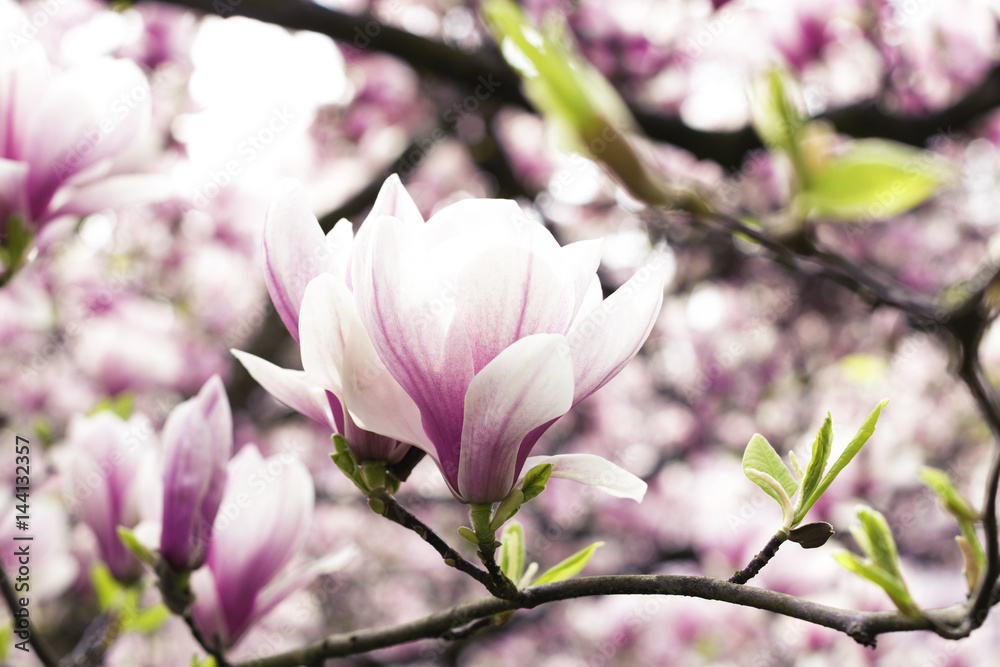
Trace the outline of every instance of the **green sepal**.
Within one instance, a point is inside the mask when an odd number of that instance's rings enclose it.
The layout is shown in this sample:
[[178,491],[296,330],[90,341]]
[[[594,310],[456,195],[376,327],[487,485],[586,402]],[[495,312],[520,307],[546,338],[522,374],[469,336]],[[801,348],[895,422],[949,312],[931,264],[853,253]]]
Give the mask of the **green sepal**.
[[761,434],[755,434],[749,442],[743,456],[742,465],[745,475],[779,503],[782,507],[783,513],[788,520],[792,507],[789,499],[795,492],[799,485],[790,471],[767,440]]
[[792,523],[793,526],[798,525],[812,506],[808,501],[812,498],[812,494],[819,486],[832,449],[832,416],[827,412],[827,416],[818,432],[812,448],[812,456],[807,466],[801,485]]
[[812,507],[836,478],[839,473],[845,468],[873,434],[882,409],[888,402],[888,399],[883,399],[868,416],[853,439],[849,443],[843,452],[832,465],[819,484],[803,504],[805,511]]
[[207,656],[203,662],[197,655],[193,655],[192,660],[191,667],[216,667],[216,662],[214,656]]
[[348,446],[346,439],[341,434],[334,434],[332,437],[334,445],[336,451],[330,455],[335,464],[366,496],[370,496],[372,491],[366,482],[365,478]]
[[8,219],[0,247],[0,286],[5,285],[22,266],[34,236],[32,229],[26,225],[19,215]]
[[502,572],[513,582],[518,582],[524,572],[526,552],[523,529],[519,523],[513,521],[505,527],[501,537],[501,546],[498,560],[498,564]]
[[125,547],[145,564],[155,568],[157,557],[143,545],[139,541],[131,530],[123,526],[118,526],[117,531],[119,538]]
[[604,542],[595,542],[582,550],[577,552],[546,571],[533,582],[532,585],[539,585],[558,582],[568,579],[574,576],[584,569],[591,559],[597,548],[604,545]]
[[543,492],[551,475],[553,468],[552,463],[546,463],[534,467],[526,473],[521,489],[525,503],[533,499]]
[[971,506],[955,487],[945,472],[931,467],[922,467],[918,474],[921,479],[935,492],[945,507],[954,517],[960,521],[975,522],[981,519],[980,515]]

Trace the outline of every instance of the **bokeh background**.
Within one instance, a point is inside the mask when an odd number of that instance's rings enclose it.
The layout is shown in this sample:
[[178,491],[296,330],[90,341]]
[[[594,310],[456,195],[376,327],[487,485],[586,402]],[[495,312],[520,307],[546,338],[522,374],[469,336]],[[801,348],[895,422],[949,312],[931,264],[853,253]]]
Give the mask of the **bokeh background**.
[[[343,216],[360,223],[387,173],[398,172],[425,216],[462,197],[514,197],[564,242],[605,237],[601,279],[611,291],[660,251],[674,266],[659,321],[643,351],[617,378],[557,423],[537,451],[598,453],[646,479],[651,487],[641,506],[558,481],[520,513],[531,559],[546,567],[595,540],[604,540],[587,573],[697,573],[726,578],[758,552],[780,522],[780,510],[741,474],[741,452],[755,431],[803,458],[828,410],[833,415],[836,452],[881,398],[890,399],[872,440],[811,513],[833,524],[839,534],[821,550],[786,545],[753,584],[850,609],[892,609],[883,591],[837,566],[830,553],[854,545],[846,530],[860,501],[887,514],[914,598],[925,608],[953,604],[966,595],[955,525],[916,476],[923,464],[943,468],[978,505],[993,442],[973,400],[954,375],[951,353],[932,332],[914,330],[897,310],[878,307],[817,274],[790,271],[753,244],[637,203],[593,161],[563,151],[523,96],[472,3],[458,0],[327,0],[296,24],[297,31],[243,17],[207,16],[178,4],[0,0],[0,69],[17,67],[19,53],[41,49],[54,72],[68,72],[104,58],[129,59],[143,70],[148,87],[129,92],[151,115],[113,160],[112,173],[148,175],[160,184],[145,201],[55,217],[39,232],[30,262],[0,289],[0,464],[4,486],[12,486],[15,433],[47,445],[33,449],[35,622],[66,652],[97,613],[89,572],[97,557],[94,537],[67,504],[61,465],[69,422],[109,399],[127,397],[152,426],[142,446],[158,452],[158,431],[170,410],[216,372],[227,382],[238,444],[303,458],[315,478],[317,503],[304,560],[356,544],[363,557],[292,596],[250,633],[233,655],[247,657],[285,650],[328,633],[406,621],[482,594],[477,584],[449,568],[418,537],[376,517],[329,459],[329,433],[271,399],[235,362],[228,349],[246,349],[288,368],[299,364],[298,350],[270,306],[262,277],[261,230],[270,193],[283,176],[303,181],[317,216],[329,224]],[[822,244],[933,297],[960,281],[986,280],[997,271],[1000,200],[998,10],[996,0],[530,0],[523,5],[539,21],[550,11],[564,17],[582,53],[633,105],[662,176],[716,195],[731,210],[766,217],[789,204],[788,165],[763,149],[750,128],[746,85],[778,61],[797,79],[805,110],[856,136],[884,136],[925,148],[947,163],[955,176],[926,203],[889,221],[815,224]],[[883,636],[872,651],[833,631],[755,610],[683,598],[611,597],[558,603],[514,615],[508,623],[461,642],[425,641],[343,661],[355,665],[797,665],[997,666],[1000,624],[995,615],[969,639],[951,643],[927,633]],[[182,622],[170,619],[153,632],[122,635],[106,655],[108,665],[186,665],[196,648]],[[400,501],[450,539],[467,517],[426,460],[399,492]],[[223,0],[215,13],[294,17],[299,3]],[[980,350],[989,375],[1000,373],[1000,332],[989,331]],[[13,105],[11,89],[0,86],[0,114]],[[38,664],[7,647],[10,664]],[[362,18],[353,25],[323,8]]]

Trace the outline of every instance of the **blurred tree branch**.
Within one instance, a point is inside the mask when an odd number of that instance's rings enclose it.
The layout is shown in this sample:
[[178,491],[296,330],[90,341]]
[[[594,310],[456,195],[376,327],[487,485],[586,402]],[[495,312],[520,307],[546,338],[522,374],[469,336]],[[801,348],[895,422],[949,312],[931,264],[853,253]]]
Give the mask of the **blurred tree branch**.
[[22,619],[26,621],[26,627],[20,628],[17,623],[13,623],[13,632],[27,630],[29,643],[33,647],[38,660],[46,667],[58,667],[58,661],[44,639],[30,619],[27,607],[22,607],[5,567],[0,562],[0,589],[7,607],[10,612],[12,619]]
[[[480,77],[491,77],[497,82],[495,94],[506,102],[525,108],[532,108],[521,92],[520,79],[502,59],[495,47],[490,46],[473,53],[387,25],[372,14],[348,14],[299,0],[157,0],[162,2],[222,16],[241,15],[296,30],[308,30],[326,35],[340,42],[360,48],[369,48],[397,56],[419,71],[447,78],[471,90],[480,84]],[[996,67],[961,99],[945,109],[923,116],[905,116],[886,112],[877,101],[868,101],[824,113],[819,116],[832,122],[839,132],[854,137],[880,137],[922,147],[935,135],[956,131],[1000,104],[1000,67]],[[685,149],[701,159],[713,160],[730,169],[738,169],[748,152],[763,146],[750,126],[731,132],[702,131],[687,126],[677,117],[644,109],[633,104],[631,110],[643,131],[650,138]]]

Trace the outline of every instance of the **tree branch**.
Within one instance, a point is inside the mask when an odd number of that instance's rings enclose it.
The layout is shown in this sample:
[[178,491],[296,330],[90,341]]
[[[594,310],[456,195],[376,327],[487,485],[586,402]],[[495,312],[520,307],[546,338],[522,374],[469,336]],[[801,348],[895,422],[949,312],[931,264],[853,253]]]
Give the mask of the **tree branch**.
[[[995,602],[994,589],[1000,577],[1000,544],[998,538],[997,496],[1000,479],[1000,447],[995,447],[984,494],[983,522],[986,541],[985,545],[987,560],[986,567],[968,613],[968,619],[972,629],[977,628],[985,621],[991,607]],[[966,353],[966,357],[974,355],[963,367],[960,374],[973,395],[992,431],[997,442],[1000,443],[1000,410],[998,406],[995,393],[985,380],[983,372],[979,362],[976,348]]]
[[[25,608],[24,618],[28,620],[29,643],[34,648],[38,660],[46,667],[58,667],[58,660],[30,619]],[[11,614],[12,619],[20,618],[19,613],[22,609],[8,575],[2,563],[0,563],[0,591]],[[15,622],[15,632],[17,629]]]
[[[387,25],[371,14],[347,14],[299,0],[268,1],[264,0],[159,0],[166,3],[221,16],[241,15],[295,30],[311,30],[358,48],[370,48],[399,57],[415,68],[451,80],[468,89],[481,85],[480,76],[498,83],[494,94],[509,103],[528,109],[532,108],[521,92],[520,80],[492,45],[472,53]],[[888,113],[874,100],[825,112],[817,117],[830,120],[840,133],[856,137],[880,137],[922,147],[935,135],[961,128],[1000,104],[1000,67],[996,67],[977,86],[948,108],[923,116],[906,116]],[[713,160],[730,169],[739,169],[748,151],[763,146],[750,126],[734,131],[702,131],[687,126],[677,117],[631,105],[632,112],[644,133],[651,138],[685,149],[701,159]]]
[[[469,625],[473,621],[516,609],[527,609],[556,601],[601,595],[649,595],[684,596],[726,602],[773,612],[840,631],[867,646],[874,646],[878,634],[933,628],[930,621],[908,617],[896,612],[866,612],[845,610],[801,599],[794,596],[706,577],[666,575],[610,575],[579,578],[525,589],[525,599],[520,602],[490,598],[454,606],[419,620],[388,627],[336,634],[299,649],[241,664],[236,667],[292,667],[296,665],[316,663],[324,659],[347,656],[423,639],[445,637],[454,629]],[[962,605],[926,612],[933,623],[952,625],[965,614]]]

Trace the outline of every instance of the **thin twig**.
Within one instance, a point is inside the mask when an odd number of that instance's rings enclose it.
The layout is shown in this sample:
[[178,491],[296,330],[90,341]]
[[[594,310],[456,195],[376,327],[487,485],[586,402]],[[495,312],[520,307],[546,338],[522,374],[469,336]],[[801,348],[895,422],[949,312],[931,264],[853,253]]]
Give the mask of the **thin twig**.
[[[969,622],[973,628],[979,627],[984,622],[993,603],[993,590],[1000,577],[1000,545],[998,541],[997,494],[1000,483],[1000,447],[996,447],[987,480],[984,499],[983,520],[986,543],[986,567],[968,614]],[[1000,413],[995,394],[986,382],[977,358],[962,366],[961,376],[969,388],[986,419],[996,439],[1000,443]]]
[[15,632],[18,624],[16,620],[22,617],[27,618],[27,628],[29,635],[28,641],[33,648],[39,661],[46,667],[58,667],[58,659],[48,646],[44,639],[30,619],[26,608],[22,608],[3,564],[0,561],[0,590],[13,619],[15,619]]
[[121,614],[117,612],[106,612],[97,616],[86,629],[71,653],[60,659],[59,667],[93,667],[103,664],[105,653],[115,640],[120,636],[123,624]]
[[786,541],[788,536],[787,531],[781,530],[771,537],[764,547],[750,562],[745,568],[735,573],[728,581],[732,583],[741,585],[746,583],[759,573],[762,568],[774,557],[782,543]]
[[414,532],[437,551],[448,565],[471,576],[485,586],[489,590],[493,587],[489,574],[464,558],[429,527],[401,506],[395,498],[384,489],[375,489],[372,493],[372,497],[376,498],[384,504],[384,510],[382,516]]
[[208,641],[204,634],[197,625],[189,608],[181,615],[187,625],[193,637],[202,648],[215,659],[216,667],[229,667],[224,652],[218,643],[214,644]]

